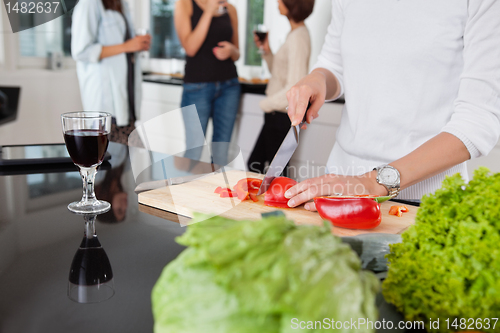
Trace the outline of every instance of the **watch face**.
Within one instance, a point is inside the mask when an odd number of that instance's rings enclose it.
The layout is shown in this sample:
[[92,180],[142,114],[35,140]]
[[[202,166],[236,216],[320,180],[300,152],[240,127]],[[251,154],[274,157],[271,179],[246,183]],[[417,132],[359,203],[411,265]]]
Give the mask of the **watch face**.
[[398,175],[396,170],[389,168],[385,168],[383,169],[382,169],[379,175],[380,181],[381,183],[392,186],[392,185],[396,185],[396,184],[398,180]]

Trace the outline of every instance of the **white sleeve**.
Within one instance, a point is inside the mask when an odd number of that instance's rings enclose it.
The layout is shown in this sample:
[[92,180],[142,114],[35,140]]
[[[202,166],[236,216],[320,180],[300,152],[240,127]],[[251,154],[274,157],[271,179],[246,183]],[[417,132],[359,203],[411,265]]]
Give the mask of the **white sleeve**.
[[100,17],[98,4],[96,0],[80,0],[76,6],[72,18],[72,37],[71,48],[72,56],[76,61],[89,62],[95,63],[99,61],[102,50],[102,46],[97,41],[98,30],[100,21]]
[[443,127],[442,131],[450,133],[459,138],[467,148],[472,158],[488,154],[496,144],[500,136],[500,0],[470,0],[468,10],[469,14],[464,33],[464,47],[463,52],[464,66],[460,81],[458,96],[454,104],[454,111],[449,122]]
[[323,46],[316,63],[313,67],[311,71],[317,68],[323,68],[329,70],[337,79],[340,85],[341,90],[339,96],[343,95],[344,91],[343,74],[343,66],[340,47],[340,42],[344,21],[342,6],[341,1],[343,0],[332,0],[332,17],[330,25],[328,27],[327,32]]

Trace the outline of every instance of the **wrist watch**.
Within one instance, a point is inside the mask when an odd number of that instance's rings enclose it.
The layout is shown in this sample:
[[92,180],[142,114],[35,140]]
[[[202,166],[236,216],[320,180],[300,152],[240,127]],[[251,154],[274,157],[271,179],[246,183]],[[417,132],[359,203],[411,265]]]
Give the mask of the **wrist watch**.
[[395,168],[389,165],[384,165],[374,168],[374,170],[377,170],[377,176],[376,180],[378,184],[383,185],[388,191],[391,198],[395,197],[399,194],[400,190],[400,175],[399,171]]

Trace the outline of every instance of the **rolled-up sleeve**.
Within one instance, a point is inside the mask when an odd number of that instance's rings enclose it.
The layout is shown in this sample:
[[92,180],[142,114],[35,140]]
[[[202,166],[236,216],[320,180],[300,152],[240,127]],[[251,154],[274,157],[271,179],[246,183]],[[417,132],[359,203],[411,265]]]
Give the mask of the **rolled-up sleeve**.
[[475,158],[488,154],[498,142],[500,135],[500,0],[469,0],[469,15],[464,32],[464,48],[463,52],[464,66],[460,81],[458,96],[454,104],[454,111],[449,122],[443,127],[442,131],[453,134],[462,141],[469,151],[471,158]]
[[72,18],[72,41],[71,43],[72,57],[77,61],[94,63],[99,62],[103,46],[98,43],[99,13],[99,3],[95,0],[80,0],[75,8]]
[[327,32],[323,46],[316,63],[311,70],[311,71],[318,68],[324,68],[330,71],[337,79],[340,85],[341,91],[339,97],[344,93],[343,72],[343,67],[340,46],[340,42],[344,20],[341,0],[332,0],[332,17],[331,22],[328,27]]

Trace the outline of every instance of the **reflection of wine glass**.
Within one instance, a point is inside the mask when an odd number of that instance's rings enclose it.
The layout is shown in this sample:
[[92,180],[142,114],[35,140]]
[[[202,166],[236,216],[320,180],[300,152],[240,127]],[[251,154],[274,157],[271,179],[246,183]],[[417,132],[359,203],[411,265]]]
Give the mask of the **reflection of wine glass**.
[[226,0],[222,1],[219,1],[219,3],[218,14],[221,15],[225,14],[227,12],[227,8],[224,5],[226,1]]
[[[259,41],[263,44],[265,41],[267,37],[268,33],[268,31],[267,27],[263,24],[258,24],[254,25],[254,31],[253,29],[254,34],[258,37]],[[259,49],[259,53],[262,54],[264,53],[264,50],[262,45]]]
[[84,237],[73,259],[70,270],[68,286],[68,298],[79,303],[95,303],[104,301],[110,298],[114,295],[114,289],[113,274],[110,262],[96,235],[95,226],[96,215],[84,215],[85,223],[85,232]]
[[61,115],[64,137],[67,149],[75,165],[79,167],[81,176],[83,181],[83,196],[81,201],[72,203],[68,205],[68,209],[73,212],[83,214],[95,214],[106,211],[111,207],[108,202],[97,200],[94,191],[94,182],[97,168],[102,162],[108,146],[108,135],[111,129],[111,114],[102,112],[72,112]]

